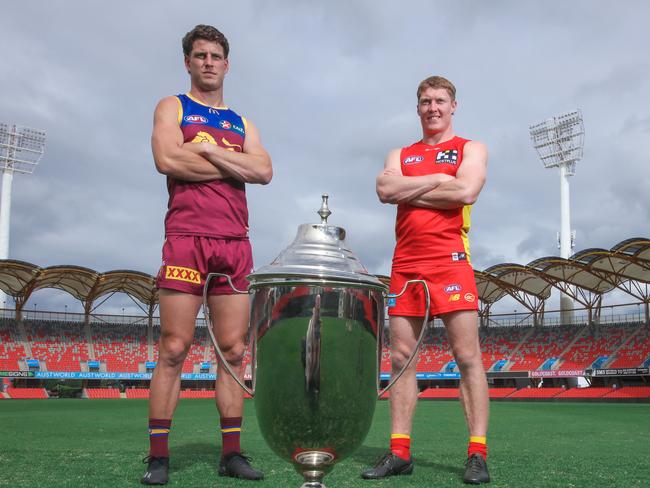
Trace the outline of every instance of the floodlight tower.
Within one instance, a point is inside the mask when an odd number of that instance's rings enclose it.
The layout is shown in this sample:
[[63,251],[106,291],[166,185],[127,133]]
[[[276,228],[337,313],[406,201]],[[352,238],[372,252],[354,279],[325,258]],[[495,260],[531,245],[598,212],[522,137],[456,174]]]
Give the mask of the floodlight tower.
[[[2,181],[0,199],[0,259],[7,259],[9,255],[9,238],[10,226],[11,192],[14,173],[25,174],[31,174],[44,152],[46,135],[44,131],[0,122],[0,169],[2,173]],[[6,295],[0,290],[0,307],[6,300]]]
[[[560,231],[558,237],[561,257],[567,259],[571,254],[574,244],[575,233],[571,231],[570,218],[569,177],[574,175],[576,162],[582,158],[584,142],[584,125],[580,109],[550,118],[540,123],[530,126],[530,136],[539,157],[546,168],[560,167],[560,188],[561,220]],[[571,298],[562,293],[561,298],[561,319],[563,323],[571,322],[573,303]]]

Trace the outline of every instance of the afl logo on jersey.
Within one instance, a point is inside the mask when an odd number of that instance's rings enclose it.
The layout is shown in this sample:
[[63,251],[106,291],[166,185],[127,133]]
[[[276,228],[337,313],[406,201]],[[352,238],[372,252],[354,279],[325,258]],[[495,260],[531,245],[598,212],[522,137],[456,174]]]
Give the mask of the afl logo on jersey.
[[448,294],[450,294],[455,292],[459,292],[463,289],[462,288],[460,284],[450,284],[444,288],[444,292]]
[[417,155],[419,156],[410,156],[406,158],[403,162],[404,165],[415,164],[422,162],[424,158],[425,157]]
[[232,125],[229,121],[225,120],[221,120],[219,124],[223,129],[229,129],[233,126]]
[[188,123],[193,124],[207,124],[208,120],[206,117],[198,115],[186,115],[183,120]]

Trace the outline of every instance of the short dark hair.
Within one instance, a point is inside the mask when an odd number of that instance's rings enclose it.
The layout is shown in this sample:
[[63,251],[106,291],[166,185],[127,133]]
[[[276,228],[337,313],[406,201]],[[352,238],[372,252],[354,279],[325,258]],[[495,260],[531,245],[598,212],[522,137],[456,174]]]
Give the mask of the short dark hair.
[[439,76],[431,76],[422,81],[418,86],[417,95],[418,101],[423,91],[428,88],[441,89],[439,88],[446,89],[450,96],[452,100],[455,100],[456,94],[456,89],[454,85],[450,81],[443,77]]
[[186,57],[190,55],[195,41],[201,39],[217,43],[222,46],[224,52],[224,56],[227,60],[229,52],[229,43],[223,33],[222,33],[213,26],[200,24],[196,26],[183,37],[182,42],[183,52]]

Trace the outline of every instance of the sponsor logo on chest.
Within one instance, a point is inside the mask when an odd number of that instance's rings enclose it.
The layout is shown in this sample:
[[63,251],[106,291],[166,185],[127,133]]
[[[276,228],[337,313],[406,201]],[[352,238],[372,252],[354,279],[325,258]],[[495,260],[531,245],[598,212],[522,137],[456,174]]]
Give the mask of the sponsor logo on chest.
[[458,149],[448,149],[448,150],[437,152],[435,163],[438,164],[449,164],[456,165],[458,161]]
[[242,134],[244,133],[244,128],[236,124],[234,124],[227,120],[222,120],[219,122],[219,126],[223,129],[228,130],[233,130]]

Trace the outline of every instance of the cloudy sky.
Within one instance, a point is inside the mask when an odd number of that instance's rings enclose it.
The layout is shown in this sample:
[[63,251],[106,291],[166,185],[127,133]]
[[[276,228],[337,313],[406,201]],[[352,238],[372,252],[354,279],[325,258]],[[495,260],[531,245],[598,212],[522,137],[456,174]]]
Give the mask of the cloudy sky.
[[[388,150],[415,142],[420,136],[415,93],[419,81],[432,74],[442,74],[456,83],[459,106],[454,120],[457,134],[486,142],[490,154],[487,184],[474,208],[471,236],[473,264],[479,271],[501,262],[527,263],[538,257],[558,254],[556,233],[559,229],[559,171],[544,169],[530,143],[528,125],[580,107],[586,130],[584,156],[571,183],[572,226],[577,232],[575,251],[591,247],[609,248],[625,238],[650,235],[650,102],[650,62],[648,57],[650,4],[642,1],[576,1],[433,1],[379,2],[367,0],[318,2],[125,1],[35,0],[5,4],[0,17],[0,44],[3,48],[0,76],[0,120],[47,130],[47,152],[32,176],[15,176],[13,188],[10,257],[43,266],[75,264],[101,271],[132,269],[155,275],[159,264],[167,196],[164,177],[155,171],[150,148],[152,114],[158,99],[190,89],[179,41],[197,23],[213,24],[225,33],[231,43],[231,68],[225,83],[225,102],[256,123],[273,161],[275,176],[270,186],[248,186],[255,265],[268,264],[292,239],[299,223],[316,222],[321,193],[328,192],[333,213],[328,222],[347,228],[349,245],[371,272],[389,274],[393,245],[394,207],[378,202],[373,185]],[[75,302],[69,296],[49,303],[54,307]]]

